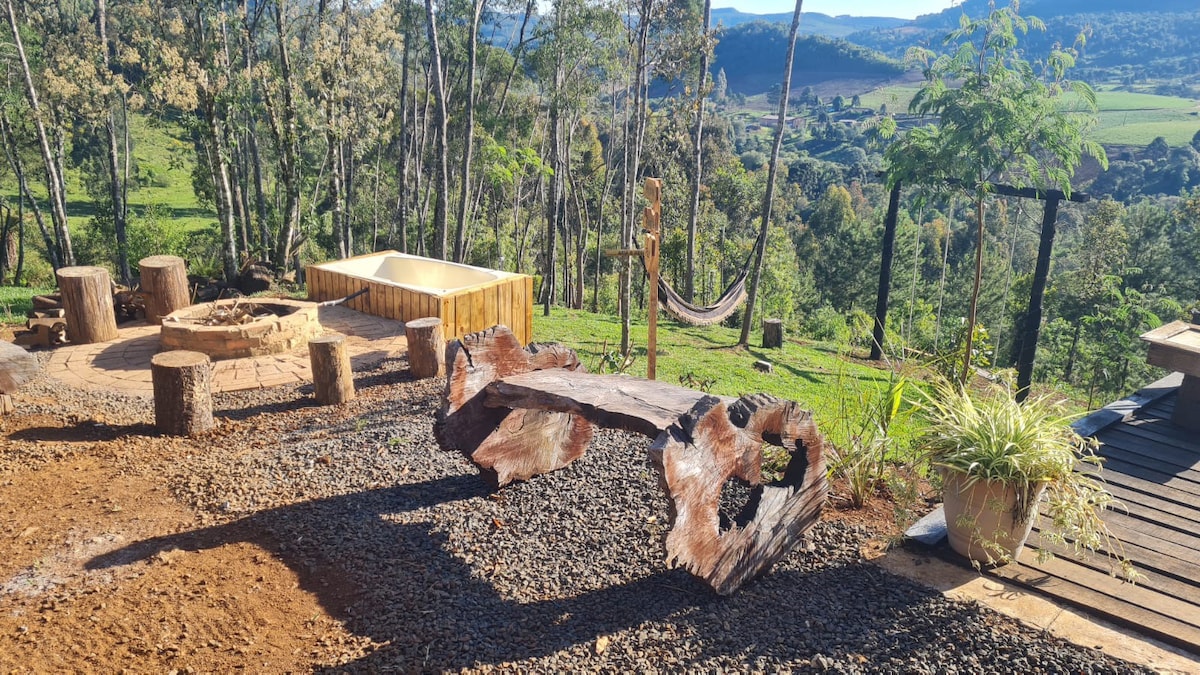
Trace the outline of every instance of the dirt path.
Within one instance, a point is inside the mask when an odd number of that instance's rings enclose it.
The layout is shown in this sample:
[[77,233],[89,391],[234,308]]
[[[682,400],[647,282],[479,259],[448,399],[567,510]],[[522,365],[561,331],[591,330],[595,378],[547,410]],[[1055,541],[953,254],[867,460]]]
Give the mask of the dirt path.
[[171,549],[134,564],[88,570],[89,559],[129,544],[196,528],[199,518],[175,500],[160,479],[165,465],[188,448],[185,441],[156,437],[148,426],[120,426],[90,418],[62,428],[56,419],[19,413],[0,419],[0,456],[56,448],[48,460],[0,476],[0,672],[110,672],[125,666],[132,672],[232,672],[239,667],[261,672],[306,671],[315,665],[343,662],[344,645],[359,644],[300,584],[296,573],[270,554],[263,533],[248,533],[245,541],[191,550]]

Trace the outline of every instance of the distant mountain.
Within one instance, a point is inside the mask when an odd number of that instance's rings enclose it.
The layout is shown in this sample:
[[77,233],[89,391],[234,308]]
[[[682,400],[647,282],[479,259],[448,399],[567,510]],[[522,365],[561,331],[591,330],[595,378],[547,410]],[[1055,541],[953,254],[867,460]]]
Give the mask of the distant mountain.
[[[799,31],[803,34],[814,34],[832,37],[842,37],[858,31],[893,28],[908,23],[905,19],[878,17],[829,16],[821,13],[803,12]],[[714,26],[719,24],[727,28],[755,21],[765,21],[769,23],[782,23],[790,26],[793,13],[761,14],[745,13],[733,8],[720,8],[712,10],[711,21]]]
[[[712,68],[714,73],[724,69],[730,92],[751,95],[765,92],[781,82],[789,25],[756,21],[725,28],[721,32],[715,49]],[[902,64],[879,53],[836,38],[810,34],[798,38],[793,71],[794,87],[837,79],[887,79],[901,74],[905,69]]]
[[[1085,80],[1135,82],[1147,79],[1188,78],[1200,71],[1200,3],[1194,0],[1026,0],[1020,4],[1022,16],[1036,16],[1045,22],[1047,31],[1032,31],[1022,39],[1025,50],[1035,56],[1045,54],[1056,44],[1072,45],[1082,32],[1089,33],[1073,75]],[[910,46],[923,45],[937,50],[945,33],[957,27],[963,14],[977,19],[988,11],[988,0],[965,0],[962,4],[937,14],[925,15],[902,26],[865,30],[846,36],[848,40],[899,59]]]

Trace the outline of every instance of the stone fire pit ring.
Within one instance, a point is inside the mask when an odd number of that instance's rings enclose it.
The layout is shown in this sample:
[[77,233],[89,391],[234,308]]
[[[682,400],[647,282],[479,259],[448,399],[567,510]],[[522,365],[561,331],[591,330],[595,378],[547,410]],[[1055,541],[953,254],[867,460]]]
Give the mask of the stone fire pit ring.
[[[160,346],[163,351],[184,349],[205,353],[215,360],[252,357],[287,352],[306,345],[309,339],[321,334],[322,328],[318,320],[318,304],[311,302],[278,298],[235,298],[189,306],[164,316],[160,334]],[[244,308],[253,306],[258,310],[268,310],[270,315],[257,317],[246,323],[235,325],[204,325],[201,321],[215,312],[236,306]]]

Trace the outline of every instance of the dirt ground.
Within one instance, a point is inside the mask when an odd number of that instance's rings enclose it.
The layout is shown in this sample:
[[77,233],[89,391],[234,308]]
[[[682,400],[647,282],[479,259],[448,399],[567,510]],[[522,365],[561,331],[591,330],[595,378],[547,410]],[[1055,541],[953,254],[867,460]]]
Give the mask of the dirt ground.
[[[190,453],[203,452],[205,443],[244,442],[259,430],[295,428],[291,420],[222,419],[218,431],[198,441],[161,437],[148,425],[83,413],[64,425],[60,419],[23,411],[19,401],[17,412],[0,418],[0,459],[9,470],[0,470],[0,667],[0,672],[301,672],[351,661],[374,648],[368,638],[349,633],[328,599],[338,594],[322,587],[321,600],[311,591],[312,579],[304,579],[270,552],[278,549],[267,531],[245,532],[232,543],[170,549],[131,564],[88,566],[100,555],[136,543],[196,529],[205,518],[176,499],[162,478],[171,462]],[[865,510],[828,509],[825,517],[847,519],[883,533],[863,556],[877,555],[896,531],[893,505],[877,499]],[[309,407],[260,415],[318,415],[320,409]],[[339,416],[354,414],[352,402]],[[336,578],[319,582],[336,586]]]

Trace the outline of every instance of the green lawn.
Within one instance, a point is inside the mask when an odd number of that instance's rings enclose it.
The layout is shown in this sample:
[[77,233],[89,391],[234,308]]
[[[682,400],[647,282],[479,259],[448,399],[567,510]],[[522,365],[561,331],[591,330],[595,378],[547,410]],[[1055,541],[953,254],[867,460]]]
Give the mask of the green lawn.
[[[761,392],[796,401],[814,414],[820,429],[836,443],[846,442],[842,436],[861,423],[864,404],[888,389],[889,371],[865,365],[850,357],[835,344],[786,339],[784,349],[760,349],[760,334],[753,335],[749,349],[737,348],[738,330],[718,326],[694,327],[663,320],[658,325],[657,379],[667,383],[696,387],[708,380],[708,392],[730,396]],[[574,349],[589,372],[612,372],[605,368],[601,354],[619,349],[620,327],[619,318],[556,308],[548,318],[534,313],[534,341],[557,342]],[[633,326],[633,350],[637,358],[627,374],[645,377],[647,325],[643,321]],[[908,420],[893,428],[893,434],[901,441],[912,436],[916,426]],[[756,360],[772,362],[774,374],[761,373],[752,367]]]

